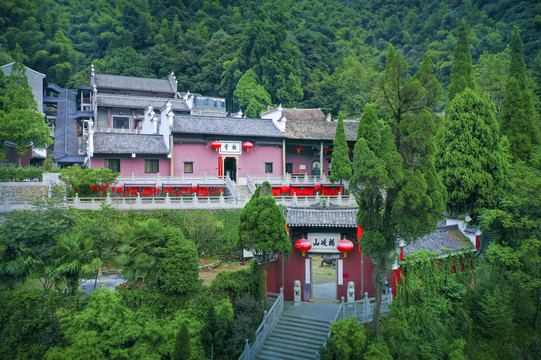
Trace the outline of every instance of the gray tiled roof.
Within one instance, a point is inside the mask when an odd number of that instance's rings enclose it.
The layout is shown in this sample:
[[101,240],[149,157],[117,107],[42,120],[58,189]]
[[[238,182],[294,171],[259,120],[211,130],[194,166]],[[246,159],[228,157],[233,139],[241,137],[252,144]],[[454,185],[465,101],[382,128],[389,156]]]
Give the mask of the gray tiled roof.
[[54,153],[53,157],[55,161],[60,158],[67,155],[78,155],[79,149],[77,131],[77,122],[74,117],[77,112],[76,96],[77,95],[75,91],[67,89],[63,89],[58,98],[58,104],[55,131],[55,136]]
[[84,163],[85,157],[85,155],[65,155],[61,157],[56,159],[55,158],[55,162],[62,163]]
[[139,108],[143,109],[148,107],[149,105],[158,110],[164,106],[167,101],[171,102],[173,110],[182,111],[190,111],[189,107],[184,99],[172,99],[163,98],[130,96],[120,95],[114,95],[98,94],[97,101],[98,106],[110,106],[132,108]]
[[325,227],[357,227],[357,208],[320,209],[308,208],[289,208],[287,215],[287,222],[289,226]]
[[[333,140],[336,132],[337,121],[333,121],[329,122],[324,119],[316,119],[304,120],[287,118],[285,134],[286,138],[295,139],[326,140]],[[356,139],[358,121],[350,120],[344,122],[345,130],[347,139],[354,142]]]
[[223,117],[184,115],[177,115],[174,119],[172,132],[183,134],[198,134],[232,136],[251,136],[264,137],[283,138],[282,134],[275,126],[271,120],[263,119],[241,118]]
[[98,132],[94,134],[94,154],[138,154],[161,155],[170,154],[165,143],[162,135],[133,134],[111,133],[102,133]]
[[446,252],[442,251],[442,249],[449,249],[455,252],[459,251],[462,248],[471,248],[473,251],[473,246],[470,240],[459,230],[457,225],[451,225],[449,226],[441,226],[434,232],[425,236],[422,238],[412,243],[408,244],[404,247],[404,254],[410,254],[416,252],[421,248],[430,251],[435,251],[442,255],[446,255]]
[[169,80],[145,78],[123,76],[102,74],[96,74],[94,78],[95,84],[98,88],[107,88],[131,90],[141,91],[160,92],[174,93],[178,89],[173,89],[169,81]]

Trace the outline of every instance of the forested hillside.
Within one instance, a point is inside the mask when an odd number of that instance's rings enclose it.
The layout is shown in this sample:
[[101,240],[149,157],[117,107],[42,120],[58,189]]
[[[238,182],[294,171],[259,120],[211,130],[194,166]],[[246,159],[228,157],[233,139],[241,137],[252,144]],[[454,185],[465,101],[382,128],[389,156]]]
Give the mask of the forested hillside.
[[[0,3],[0,64],[10,63],[17,43],[23,48],[25,65],[48,75],[49,80],[62,86],[73,87],[89,82],[90,63],[94,63],[98,72],[113,74],[164,78],[173,70],[179,81],[179,90],[226,97],[229,110],[236,110],[242,100],[242,89],[261,85],[257,97],[276,104],[303,107],[319,107],[336,115],[341,109],[346,117],[358,117],[371,97],[375,79],[385,66],[389,44],[402,53],[413,75],[419,67],[424,54],[428,54],[436,68],[437,78],[446,90],[449,84],[453,50],[456,46],[458,29],[464,20],[468,25],[474,69],[480,90],[488,90],[495,99],[502,90],[505,80],[512,30],[516,26],[521,29],[526,67],[535,84],[541,83],[541,4],[532,1],[482,0],[447,1],[383,0],[304,0],[249,1],[245,0],[129,0],[5,0]],[[246,74],[241,85],[234,102],[234,93],[241,77]],[[534,86],[537,96],[541,93],[538,86]]]

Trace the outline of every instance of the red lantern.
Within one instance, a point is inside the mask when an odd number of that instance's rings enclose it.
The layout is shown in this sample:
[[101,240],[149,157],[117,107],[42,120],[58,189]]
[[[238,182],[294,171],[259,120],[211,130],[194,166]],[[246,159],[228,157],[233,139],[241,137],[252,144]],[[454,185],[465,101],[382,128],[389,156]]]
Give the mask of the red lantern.
[[337,248],[339,251],[344,253],[344,257],[347,257],[347,253],[352,251],[354,246],[353,242],[347,239],[343,239],[339,241],[337,245]]
[[297,152],[300,153],[300,151],[304,148],[302,146],[298,146],[294,148],[296,149],[295,150],[299,151]]
[[222,145],[219,141],[215,141],[211,143],[211,147],[217,151],[218,151],[219,147],[220,149]]
[[253,144],[250,142],[246,142],[243,144],[243,148],[248,152],[249,152],[249,150],[253,148]]
[[332,150],[328,147],[326,148],[323,149],[323,150],[325,154],[329,151],[330,151]]
[[307,239],[303,238],[296,241],[295,246],[295,247],[297,250],[302,252],[302,256],[305,256],[305,252],[310,250],[312,246],[312,244]]

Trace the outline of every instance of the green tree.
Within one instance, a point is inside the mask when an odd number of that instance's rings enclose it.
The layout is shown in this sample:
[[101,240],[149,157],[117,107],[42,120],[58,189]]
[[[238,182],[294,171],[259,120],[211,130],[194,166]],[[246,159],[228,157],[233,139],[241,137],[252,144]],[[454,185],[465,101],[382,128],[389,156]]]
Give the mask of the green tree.
[[177,360],[186,360],[191,359],[191,352],[190,335],[187,323],[183,322],[180,327],[177,333],[174,350],[173,352],[172,359]]
[[500,198],[507,186],[507,159],[499,132],[499,127],[494,115],[494,106],[488,98],[481,98],[472,89],[466,89],[455,97],[448,106],[447,116],[444,121],[436,165],[448,193],[447,207],[452,213],[463,212],[468,212],[475,218],[483,208],[495,208]]
[[150,219],[144,222],[137,222],[124,234],[124,243],[118,247],[119,256],[117,254],[116,261],[123,266],[123,277],[138,287],[142,287],[145,283],[152,284],[156,282],[158,277],[158,263],[157,258],[165,252],[164,243],[164,229],[158,220]]
[[70,295],[74,295],[78,288],[81,277],[95,273],[99,270],[99,265],[95,264],[101,260],[94,258],[96,254],[94,251],[94,242],[89,236],[83,233],[67,233],[60,236],[56,245],[51,248],[51,261],[54,265],[52,272],[56,288],[61,289],[63,284]]
[[487,92],[495,105],[497,114],[500,115],[502,110],[502,103],[504,96],[504,90],[507,76],[506,71],[509,61],[503,53],[493,54],[485,51],[479,58],[474,68],[474,77],[477,88],[480,94]]
[[271,98],[269,94],[262,85],[259,84],[258,76],[253,69],[249,69],[240,79],[234,92],[234,97],[243,112],[249,117],[256,118],[260,117],[262,111],[266,110],[267,106],[271,104]]
[[157,260],[157,284],[159,291],[166,293],[168,295],[179,296],[182,298],[188,298],[193,296],[198,293],[201,283],[199,279],[199,260],[195,245],[190,241],[185,239],[180,229],[172,228],[167,228],[164,233],[165,243],[163,253],[157,252],[153,252],[154,256],[161,255]]
[[541,151],[537,150],[533,155],[533,165],[529,166],[525,163],[520,161],[513,165],[510,178],[511,190],[499,203],[498,208],[488,209],[482,213],[482,224],[485,228],[497,231],[500,237],[496,242],[492,243],[487,251],[488,259],[493,266],[501,270],[501,276],[518,285],[521,290],[530,293],[535,303],[535,314],[530,323],[535,332],[539,332],[539,321],[541,306],[541,241],[539,235],[541,228],[541,214],[539,210],[541,202]]
[[473,69],[470,49],[470,45],[468,31],[465,25],[463,23],[458,30],[458,42],[453,54],[453,62],[450,76],[451,80],[448,92],[448,103],[452,101],[457,94],[468,88],[475,90],[475,85],[473,77]]
[[263,298],[266,303],[267,279],[267,267],[274,258],[276,253],[280,252],[282,256],[287,257],[291,250],[291,242],[286,232],[286,224],[285,219],[276,202],[272,195],[264,195],[263,190],[259,197],[253,197],[245,206],[240,214],[239,237],[237,245],[238,249],[247,249],[251,251],[263,268],[262,275],[262,292]]
[[[421,129],[431,117],[409,115],[400,126],[395,118],[388,124],[381,123],[373,114],[372,104],[365,107],[366,116],[361,117],[358,132],[359,136],[354,151],[354,173],[350,183],[350,189],[356,198],[359,208],[357,220],[364,230],[361,245],[367,256],[371,257],[377,267],[375,276],[376,292],[376,303],[372,327],[373,332],[377,332],[380,314],[382,287],[385,276],[393,261],[392,255],[400,239],[410,242],[434,230],[444,210],[443,196],[439,178],[428,171],[429,165],[433,163],[433,141],[435,126],[427,126],[425,135],[417,135],[413,129]],[[388,66],[396,61],[391,55]],[[396,144],[402,144],[399,151]],[[411,162],[412,157],[419,161]],[[395,127],[394,133],[390,126]]]
[[511,60],[509,64],[508,80],[505,86],[505,92],[502,107],[501,128],[502,134],[507,136],[510,144],[510,150],[512,157],[516,160],[520,160],[527,161],[532,151],[541,144],[541,133],[539,127],[538,118],[534,106],[531,90],[528,85],[528,81],[526,73],[526,68],[522,51],[522,42],[519,31],[516,27],[513,31],[513,35],[511,43]]
[[30,88],[26,74],[26,70],[22,62],[22,54],[19,46],[14,54],[15,62],[5,88],[0,95],[0,140],[13,142],[16,146],[19,157],[19,165],[21,165],[21,158],[28,150],[28,146],[32,145],[36,147],[44,147],[52,143],[50,136],[50,131],[38,109],[38,105]]
[[398,126],[405,116],[416,113],[426,107],[433,107],[437,106],[442,90],[432,71],[433,65],[429,57],[425,56],[422,64],[415,76],[411,76],[408,72],[409,66],[406,62],[401,54],[395,52],[394,47],[390,44],[387,56],[387,63],[384,71],[377,81],[376,86],[376,97],[385,110],[393,119],[392,124],[394,133]]
[[251,21],[244,32],[241,47],[239,51],[243,62],[241,69],[253,68],[263,86],[270,95],[273,103],[281,103],[287,106],[292,106],[303,98],[301,83],[301,69],[299,61],[300,51],[287,37],[286,26],[286,17],[280,8],[276,7],[267,13],[261,11]]
[[352,174],[351,163],[349,156],[349,148],[345,131],[342,112],[340,113],[336,129],[335,137],[333,141],[333,151],[331,161],[331,165],[332,171],[329,180],[332,182],[340,181],[341,192],[343,191],[342,186],[343,180],[349,180]]
[[205,348],[207,355],[211,360],[223,358],[227,345],[227,340],[231,335],[233,315],[233,310],[231,305],[228,301],[223,301],[217,305],[219,305],[218,309],[216,309],[214,303],[209,305],[203,324],[202,333],[202,342],[206,345]]
[[334,323],[331,328],[331,335],[327,342],[325,347],[320,347],[320,356],[321,360],[359,360],[364,358],[362,354],[366,345],[366,335],[363,326],[359,323],[355,317],[349,317],[351,318],[338,321]]
[[91,186],[95,186],[99,188],[99,195],[103,195],[106,190],[107,185],[111,185],[115,183],[119,173],[113,173],[110,169],[102,168],[97,169],[87,168],[82,169],[76,166],[68,166],[70,167],[63,168],[60,173],[59,179],[63,181],[71,187],[73,192],[83,196],[87,196],[92,194]]
[[224,228],[224,224],[220,221],[216,219],[212,212],[203,211],[195,210],[197,211],[186,212],[182,222],[182,229],[187,239],[191,240],[195,244],[199,257],[211,257],[216,255],[220,255],[219,252],[222,239],[220,235]]

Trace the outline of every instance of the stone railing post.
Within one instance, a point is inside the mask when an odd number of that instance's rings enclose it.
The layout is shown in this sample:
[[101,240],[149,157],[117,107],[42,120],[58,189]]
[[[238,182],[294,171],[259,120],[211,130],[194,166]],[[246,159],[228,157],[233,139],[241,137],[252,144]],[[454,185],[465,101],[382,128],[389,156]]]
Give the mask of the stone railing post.
[[250,351],[249,341],[250,340],[246,339],[245,344],[244,355],[245,353],[245,359],[243,360],[249,360],[251,358]]
[[346,319],[346,310],[344,304],[344,297],[342,296],[340,301],[341,303],[342,315],[342,319]]
[[107,205],[111,205],[112,203],[112,201],[109,193],[107,193],[106,198],[106,203]]
[[370,310],[370,301],[368,297],[368,293],[366,291],[364,294],[364,316],[366,317],[371,315]]
[[74,203],[74,207],[78,209],[79,207],[80,209],[80,200],[77,193],[75,195]]
[[166,193],[165,202],[166,208],[169,209],[171,208],[171,200],[169,196],[169,193]]
[[136,199],[136,207],[139,208],[140,208],[142,204],[140,195],[138,192]]

